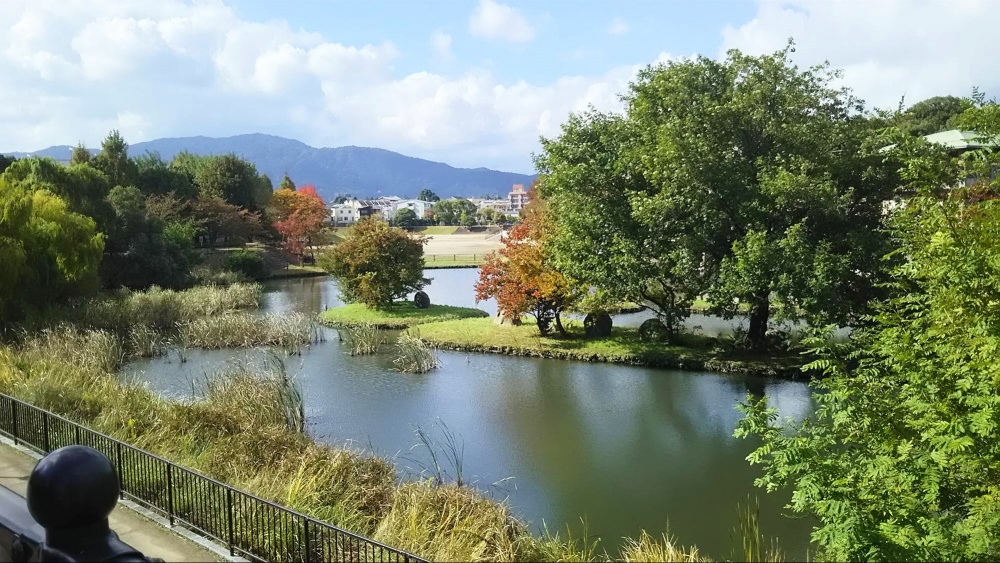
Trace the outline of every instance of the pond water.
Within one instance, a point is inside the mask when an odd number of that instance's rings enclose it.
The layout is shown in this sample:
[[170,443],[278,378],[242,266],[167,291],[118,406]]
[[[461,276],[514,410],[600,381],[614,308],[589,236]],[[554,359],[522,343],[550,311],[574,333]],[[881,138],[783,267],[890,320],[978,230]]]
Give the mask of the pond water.
[[[441,367],[424,375],[402,374],[393,370],[391,353],[362,357],[347,356],[334,331],[323,328],[325,340],[284,361],[303,391],[309,431],[316,439],[337,445],[347,443],[393,458],[404,475],[417,474],[430,458],[413,431],[421,427],[440,445],[448,428],[460,443],[463,479],[497,498],[507,498],[514,510],[538,532],[543,524],[553,531],[571,526],[578,538],[583,517],[590,536],[601,536],[603,546],[614,552],[622,536],[635,536],[643,527],[656,535],[667,527],[685,545],[695,544],[708,556],[727,557],[734,545],[737,504],[759,496],[762,529],[767,536],[777,536],[787,555],[795,560],[806,556],[810,521],[781,516],[788,495],[766,495],[751,484],[759,472],[744,460],[755,444],[731,437],[740,414],[734,407],[749,392],[766,396],[782,417],[802,418],[812,410],[809,388],[804,383],[771,378],[439,351]],[[186,363],[176,353],[131,364],[126,371],[165,395],[185,397],[209,374],[223,369],[228,361],[261,358],[265,351],[185,351]],[[341,304],[335,286],[325,277],[269,282],[262,312],[315,312]],[[434,303],[475,307],[472,285],[477,269],[429,270],[434,281],[426,290]],[[700,316],[687,321],[710,334],[730,330],[734,322]],[[618,317],[615,324],[634,324],[641,314]],[[478,305],[493,314],[496,305],[488,302]],[[444,464],[451,477],[457,472],[451,464]]]

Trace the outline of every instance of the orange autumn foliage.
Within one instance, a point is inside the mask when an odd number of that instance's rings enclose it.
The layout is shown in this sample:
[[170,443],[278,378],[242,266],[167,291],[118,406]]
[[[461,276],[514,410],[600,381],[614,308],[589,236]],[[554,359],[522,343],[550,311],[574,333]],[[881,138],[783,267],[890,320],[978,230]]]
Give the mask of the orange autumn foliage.
[[534,316],[541,334],[547,334],[552,321],[561,333],[565,334],[561,321],[561,313],[576,300],[578,294],[570,281],[547,262],[544,251],[544,236],[549,225],[546,220],[544,202],[534,199],[527,209],[524,220],[512,228],[504,241],[504,247],[488,256],[480,271],[480,278],[475,285],[477,302],[492,298],[497,300],[499,313],[507,320],[516,321],[526,314]]
[[307,247],[312,246],[325,227],[327,217],[326,204],[312,185],[307,185],[295,190],[278,190],[273,195],[270,203],[272,215],[279,220],[274,222],[274,226],[282,237],[285,249],[296,256],[303,256]]

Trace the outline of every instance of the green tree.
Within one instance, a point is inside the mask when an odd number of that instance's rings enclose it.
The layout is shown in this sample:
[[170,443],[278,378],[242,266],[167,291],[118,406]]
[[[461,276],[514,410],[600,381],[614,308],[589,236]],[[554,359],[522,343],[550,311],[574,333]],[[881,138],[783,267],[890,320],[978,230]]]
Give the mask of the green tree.
[[182,199],[192,199],[198,196],[197,188],[186,173],[176,168],[172,167],[162,159],[158,153],[147,153],[136,158],[135,162],[137,170],[138,188],[146,195],[164,195],[171,194]]
[[463,213],[474,217],[477,210],[477,206],[465,198],[454,198],[440,201],[433,208],[435,218],[440,224],[447,225],[456,225],[460,224]]
[[432,190],[426,188],[421,190],[418,194],[417,199],[423,201],[432,202],[436,202],[440,200],[440,197],[436,195]]
[[88,217],[71,211],[64,200],[42,188],[34,188],[21,184],[15,185],[0,176],[0,264],[0,319],[11,320],[20,317],[25,311],[51,303],[65,296],[77,294],[96,288],[98,266],[103,249],[103,236],[96,232],[94,221]]
[[259,176],[254,165],[232,154],[211,157],[207,162],[195,166],[195,180],[201,198],[219,197],[231,204],[253,211],[261,210],[267,205],[272,191]]
[[2,173],[12,164],[18,160],[18,159],[1,154],[0,155],[0,173]]
[[702,58],[648,67],[630,87],[625,116],[590,113],[571,117],[559,138],[543,141],[543,154],[535,161],[541,174],[541,195],[550,200],[556,233],[551,242],[559,269],[581,282],[650,304],[670,328],[675,328],[694,297],[707,292],[721,314],[735,316],[739,304],[750,307],[747,347],[762,349],[774,299],[787,311],[801,311],[823,321],[844,322],[863,312],[879,279],[887,242],[881,231],[881,202],[890,198],[896,184],[874,139],[873,121],[863,118],[861,104],[845,91],[831,88],[836,74],[823,66],[802,71],[790,63],[791,46],[774,54],[754,58],[732,50],[723,62]]
[[[891,296],[879,304],[870,327],[854,332],[852,344],[829,347],[820,339],[815,341],[820,359],[810,366],[828,376],[815,382],[816,413],[794,428],[781,428],[765,401],[750,400],[737,435],[763,437],[763,445],[747,459],[766,467],[759,483],[771,490],[790,485],[793,511],[818,518],[813,537],[829,560],[877,560],[994,561],[1000,552],[1000,396],[997,392],[1000,370],[995,354],[1000,344],[1000,218],[1000,182],[990,172],[1000,165],[1000,153],[988,147],[956,158],[918,138],[896,138],[893,151],[901,155],[902,186],[919,194],[893,214],[893,233],[903,260],[892,271]],[[979,99],[957,122],[988,139],[1000,134],[1000,106]],[[968,188],[948,188],[963,184],[972,172],[975,183]]]
[[49,158],[30,157],[15,162],[4,171],[2,177],[12,184],[19,185],[30,191],[44,189],[64,199],[69,205],[71,211],[85,215],[94,219],[99,230],[105,232],[113,216],[113,212],[105,200],[110,188],[105,175],[89,165],[81,164],[66,167]]
[[105,286],[143,289],[153,285],[164,287],[182,287],[189,282],[190,269],[196,260],[193,248],[194,226],[188,222],[163,223],[147,213],[146,200],[141,191],[133,186],[115,186],[108,195],[108,200],[115,212],[115,218],[107,237],[105,257],[101,264],[101,273]]
[[922,136],[956,128],[956,118],[972,105],[968,99],[951,96],[936,96],[916,103],[896,117],[895,124],[901,131],[909,135]]
[[101,152],[91,160],[91,164],[106,175],[111,186],[122,186],[135,185],[138,179],[138,173],[135,163],[128,157],[128,145],[117,130],[113,130],[101,144]]
[[90,164],[93,156],[89,150],[80,142],[77,146],[72,149],[70,161],[70,165],[81,164]]
[[336,280],[346,302],[361,302],[370,308],[387,309],[392,307],[394,301],[423,288],[430,280],[423,277],[423,246],[427,240],[402,230],[390,228],[387,223],[373,218],[366,218],[356,224],[347,240],[318,256],[318,264]]
[[397,210],[393,221],[396,226],[403,227],[411,227],[419,224],[419,219],[414,210],[407,208]]
[[283,178],[279,185],[279,189],[290,190],[296,190],[296,185],[286,173]]

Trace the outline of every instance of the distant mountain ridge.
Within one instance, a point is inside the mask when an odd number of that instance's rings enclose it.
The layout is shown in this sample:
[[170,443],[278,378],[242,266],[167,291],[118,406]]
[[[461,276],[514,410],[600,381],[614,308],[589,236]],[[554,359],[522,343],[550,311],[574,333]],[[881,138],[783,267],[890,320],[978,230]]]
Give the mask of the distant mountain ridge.
[[[490,194],[506,195],[514,184],[530,184],[535,177],[531,175],[480,168],[457,168],[443,163],[407,156],[384,149],[350,146],[331,148],[315,148],[296,140],[265,134],[255,133],[219,138],[201,136],[159,139],[130,145],[129,154],[134,156],[157,151],[167,161],[183,150],[202,155],[234,153],[254,163],[259,171],[268,175],[276,186],[286,172],[298,184],[312,183],[324,198],[329,199],[336,194],[349,194],[359,197],[374,197],[384,195],[396,195],[406,198],[415,197],[424,187],[443,197],[475,197]],[[64,161],[68,160],[72,146],[60,145],[28,153],[7,153],[14,157],[35,156],[49,157]]]

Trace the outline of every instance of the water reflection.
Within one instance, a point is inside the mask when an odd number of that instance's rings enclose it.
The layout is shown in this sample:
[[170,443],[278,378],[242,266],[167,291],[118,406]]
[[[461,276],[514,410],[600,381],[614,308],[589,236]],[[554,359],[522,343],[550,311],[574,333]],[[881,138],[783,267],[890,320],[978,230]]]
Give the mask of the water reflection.
[[[637,534],[642,527],[657,533],[666,526],[686,544],[697,544],[705,553],[720,557],[729,555],[731,530],[736,521],[736,504],[757,493],[751,483],[758,473],[744,461],[754,444],[731,437],[740,415],[733,407],[750,392],[768,397],[781,415],[799,419],[812,409],[808,387],[800,382],[721,374],[708,374],[556,360],[440,352],[441,368],[424,375],[395,373],[390,356],[348,357],[335,336],[285,361],[303,389],[309,432],[317,439],[340,445],[348,441],[394,458],[402,471],[417,465],[404,458],[422,456],[422,450],[413,450],[415,425],[431,431],[440,419],[464,442],[465,479],[499,497],[508,497],[513,509],[538,526],[545,522],[552,530],[587,519],[590,534],[601,536],[612,550],[622,536]],[[247,358],[246,351],[194,351],[183,364],[174,355],[137,363],[128,368],[165,394],[180,396],[189,394],[193,385],[234,357]],[[264,306],[268,312],[321,310],[338,303],[335,286],[322,278],[269,283]],[[762,495],[761,516],[765,533],[780,536],[787,554],[802,558],[805,554],[809,524],[780,516],[785,497]],[[475,270],[444,270],[431,273],[436,278],[428,290],[434,302],[474,307],[471,286]]]

